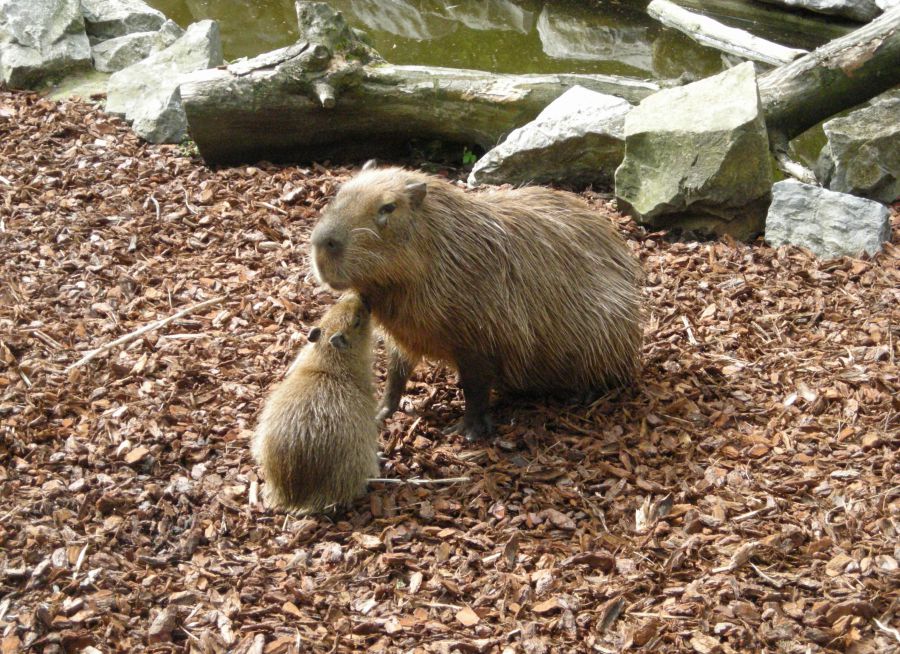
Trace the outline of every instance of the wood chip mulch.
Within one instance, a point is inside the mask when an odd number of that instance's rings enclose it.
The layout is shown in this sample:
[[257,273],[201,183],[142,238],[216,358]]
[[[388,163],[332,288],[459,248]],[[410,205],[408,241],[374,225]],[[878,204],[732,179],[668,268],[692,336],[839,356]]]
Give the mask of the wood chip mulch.
[[[900,219],[894,210],[894,241],[874,260],[818,261],[800,250],[729,242],[679,243],[638,228],[597,195],[585,194],[619,223],[647,272],[648,318],[640,386],[584,405],[555,402],[503,403],[496,408],[497,438],[477,445],[439,432],[458,417],[463,404],[452,373],[433,365],[419,369],[407,398],[408,413],[395,415],[382,435],[385,478],[470,479],[442,485],[378,484],[349,511],[333,516],[299,517],[268,509],[247,445],[261,401],[332,297],[310,279],[305,244],[313,221],[349,168],[257,165],[212,171],[179,147],[143,144],[119,121],[84,103],[55,103],[27,94],[1,93],[0,106],[0,654],[16,652],[513,652],[882,653],[900,650],[900,370]],[[225,298],[68,371],[87,352],[192,305],[221,296]]]

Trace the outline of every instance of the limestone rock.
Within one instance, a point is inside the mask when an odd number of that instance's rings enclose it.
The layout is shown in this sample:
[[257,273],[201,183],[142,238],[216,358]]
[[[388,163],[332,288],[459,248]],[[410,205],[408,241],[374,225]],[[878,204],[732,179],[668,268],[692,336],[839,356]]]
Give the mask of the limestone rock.
[[0,82],[12,88],[33,88],[48,80],[90,67],[90,48],[81,12],[79,0],[0,0]]
[[95,70],[103,72],[115,72],[139,62],[153,52],[166,48],[183,35],[184,31],[172,21],[167,21],[158,32],[138,32],[110,39],[103,41],[92,47],[91,51]]
[[832,190],[861,196],[888,203],[900,198],[900,91],[895,90],[878,97],[868,106],[854,111],[843,117],[835,118],[824,123],[823,128],[828,141],[822,150],[817,167],[818,178]]
[[153,32],[159,30],[166,21],[165,15],[161,12],[150,7],[140,0],[81,0],[85,23],[88,35],[97,40],[105,40],[137,32]]
[[631,106],[626,100],[577,86],[568,90],[544,109],[533,121],[511,132],[503,142],[485,154],[475,165],[468,179],[469,184],[473,186],[484,183],[500,184],[505,183],[517,184],[556,182],[575,184],[601,183],[609,184],[624,154],[624,120]]
[[[867,22],[878,16],[882,12],[876,0],[762,0],[765,2],[793,8],[797,8],[821,14],[841,16],[862,22]],[[891,0],[879,0],[884,3]]]
[[828,190],[790,179],[776,183],[772,188],[773,197],[766,220],[765,240],[774,246],[789,244],[805,247],[821,258],[833,258],[843,256],[857,257],[863,252],[873,255],[880,251],[884,242],[890,239],[890,212],[886,207],[874,201]]
[[662,90],[646,98],[627,115],[625,122],[625,158],[615,174],[616,194],[621,205],[643,223],[656,228],[678,228],[713,234],[727,233],[738,238],[748,238],[762,231],[772,181],[768,139],[760,103],[753,63],[747,62],[718,75],[681,87]]
[[223,60],[218,24],[214,21],[208,20],[192,24],[180,38],[167,48],[152,54],[147,58],[112,75],[109,82],[106,108],[109,112],[124,115],[138,135],[149,141],[157,143],[182,141],[187,136],[187,123],[182,104],[179,88],[182,76],[191,72],[220,65]]

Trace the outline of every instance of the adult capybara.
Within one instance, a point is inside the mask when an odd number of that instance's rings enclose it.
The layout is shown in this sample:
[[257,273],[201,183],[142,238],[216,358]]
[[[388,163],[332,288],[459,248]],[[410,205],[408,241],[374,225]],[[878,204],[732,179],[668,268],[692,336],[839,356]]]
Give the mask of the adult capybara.
[[378,439],[373,383],[371,323],[369,310],[356,294],[348,294],[332,307],[308,334],[309,343],[301,350],[283,382],[276,387],[265,403],[252,444],[252,454],[264,471],[270,501],[285,508],[315,511],[349,503],[364,492],[369,478],[377,477],[379,470],[377,457]]
[[641,267],[609,220],[591,209],[576,195],[538,187],[470,194],[436,177],[399,168],[377,168],[370,161],[357,176],[344,184],[320,218],[311,236],[314,271],[320,280],[336,290],[353,289],[366,299],[377,322],[383,327],[392,341],[386,390],[378,414],[382,420],[395,411],[412,370],[423,356],[455,365],[466,400],[465,416],[455,428],[472,440],[489,432],[489,389],[532,393],[589,392],[630,381],[637,370],[641,340]]

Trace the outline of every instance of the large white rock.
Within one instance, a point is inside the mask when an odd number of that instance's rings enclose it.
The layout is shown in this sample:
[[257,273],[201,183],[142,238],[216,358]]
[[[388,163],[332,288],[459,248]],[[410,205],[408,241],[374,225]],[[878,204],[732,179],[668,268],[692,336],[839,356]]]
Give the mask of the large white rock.
[[90,48],[81,12],[79,0],[0,0],[0,82],[12,88],[34,88],[46,80],[57,78],[75,71],[90,68]]
[[549,105],[531,122],[511,132],[503,142],[485,154],[475,165],[468,179],[469,185],[510,183],[517,184],[557,182],[575,184],[599,183],[609,184],[624,154],[624,120],[632,106],[624,99],[576,86],[568,90]]
[[847,194],[835,192],[790,179],[776,183],[772,190],[772,200],[766,220],[765,240],[774,246],[790,244],[807,248],[820,258],[855,257],[864,252],[872,256],[880,251],[884,242],[890,239],[890,212],[886,207],[877,202]]
[[174,21],[166,21],[162,28],[155,32],[137,32],[99,42],[91,48],[94,68],[102,72],[115,72],[139,62],[153,52],[166,48],[183,35],[184,31]]
[[157,52],[140,62],[113,74],[109,81],[106,108],[109,112],[124,115],[138,135],[149,141],[157,143],[173,143],[182,141],[187,135],[187,123],[179,90],[182,76],[191,72],[220,65],[223,60],[218,24],[214,21],[206,20],[190,25],[184,35],[167,48]]
[[[881,10],[876,0],[762,0],[765,2],[793,8],[798,8],[821,14],[841,16],[862,22],[868,22],[880,14]],[[889,2],[892,0],[879,0],[882,2]]]
[[888,203],[900,198],[900,91],[894,90],[874,99],[869,106],[856,110],[845,116],[826,121],[823,126],[827,141],[822,150],[817,167],[817,176],[832,190],[861,196]]
[[140,0],[81,0],[83,13],[87,32],[94,40],[104,40],[117,37],[136,32],[149,32],[159,30],[166,21],[165,14],[147,5]]
[[747,62],[718,75],[681,87],[662,90],[646,98],[627,115],[625,122],[625,157],[615,174],[616,194],[621,206],[643,223],[658,228],[676,228],[714,234],[727,233],[738,238],[748,238],[762,231],[772,180],[768,140],[758,93],[754,65]]

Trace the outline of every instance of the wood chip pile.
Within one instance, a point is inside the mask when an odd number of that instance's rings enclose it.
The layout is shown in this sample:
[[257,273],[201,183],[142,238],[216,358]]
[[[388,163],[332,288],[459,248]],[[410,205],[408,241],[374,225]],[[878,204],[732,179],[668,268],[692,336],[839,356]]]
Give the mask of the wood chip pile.
[[[307,237],[318,212],[350,169],[259,165],[211,171],[183,148],[142,144],[122,123],[83,103],[52,103],[29,94],[0,94],[0,654],[16,652],[511,652],[886,653],[900,649],[900,371],[900,219],[894,210],[894,240],[877,259],[821,262],[798,250],[728,242],[676,243],[618,216],[600,195],[585,196],[616,219],[647,271],[648,318],[641,385],[586,406],[559,402],[502,403],[496,410],[497,439],[475,445],[439,432],[459,417],[463,402],[452,373],[433,365],[419,369],[407,397],[408,414],[397,414],[382,435],[385,478],[470,479],[443,485],[378,484],[349,511],[333,517],[297,517],[266,509],[247,445],[261,401],[332,298],[308,277]],[[70,369],[87,352],[183,309],[220,296],[224,298]]]

